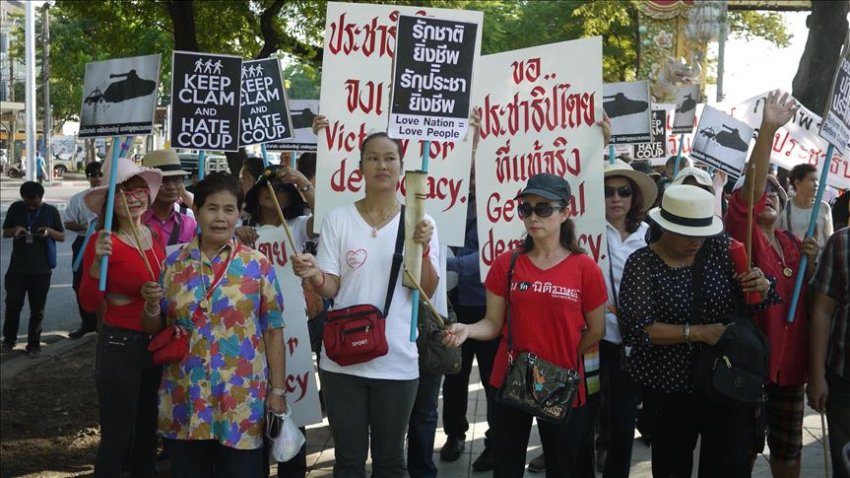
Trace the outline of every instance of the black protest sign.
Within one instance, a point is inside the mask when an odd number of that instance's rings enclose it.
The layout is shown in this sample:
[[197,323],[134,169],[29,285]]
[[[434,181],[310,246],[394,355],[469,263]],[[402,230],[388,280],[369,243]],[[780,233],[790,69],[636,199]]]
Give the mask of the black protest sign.
[[87,63],[83,89],[83,101],[81,107],[79,137],[84,138],[150,134],[153,130],[154,114],[156,106],[160,59],[160,54],[116,59]]
[[645,160],[663,158],[667,156],[667,139],[666,122],[667,112],[663,109],[653,109],[651,113],[651,126],[650,130],[652,137],[650,143],[642,143],[633,145],[633,158],[637,160]]
[[238,151],[238,137],[240,108],[241,58],[236,56],[193,52],[175,51],[173,57],[172,92],[172,116],[170,137],[171,147],[214,151]]
[[263,59],[243,62],[242,67],[241,94],[241,110],[239,140],[240,147],[255,144],[260,144],[292,138],[292,129],[279,60],[274,58]]
[[389,133],[391,137],[443,141],[460,139],[465,135],[468,125],[470,99],[478,25],[471,23],[401,15],[397,27]]
[[848,144],[850,140],[850,34],[848,34],[836,71],[825,115],[819,134],[842,153],[846,157],[850,151]]

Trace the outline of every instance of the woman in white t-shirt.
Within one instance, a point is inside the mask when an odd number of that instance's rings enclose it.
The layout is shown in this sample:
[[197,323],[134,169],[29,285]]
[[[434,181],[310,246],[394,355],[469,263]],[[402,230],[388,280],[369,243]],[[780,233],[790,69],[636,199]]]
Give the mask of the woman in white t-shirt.
[[[805,239],[819,183],[817,168],[813,165],[807,163],[797,165],[790,170],[789,181],[794,190],[795,194],[788,203],[779,218],[778,228],[791,232],[801,241]],[[830,207],[825,201],[821,201],[815,232],[815,239],[821,251],[829,238],[834,233]]]
[[[402,278],[400,273],[394,286],[391,304],[386,317],[386,337],[388,352],[384,355],[359,364],[343,366],[330,359],[323,347],[320,363],[320,375],[325,404],[335,445],[334,476],[365,477],[365,464],[370,446],[373,476],[406,477],[404,450],[405,432],[417,392],[419,372],[416,343],[410,341],[412,300],[410,291],[402,286]],[[371,304],[383,310],[399,224],[403,219],[397,195],[397,185],[403,171],[400,142],[388,137],[386,133],[376,133],[366,137],[361,145],[359,169],[365,184],[365,197],[350,205],[341,206],[330,211],[323,220],[317,258],[309,254],[294,256],[292,260],[295,273],[310,282],[321,296],[334,299],[334,309],[340,309],[360,304]],[[423,246],[422,272],[419,281],[425,292],[432,296],[438,284],[438,239],[433,220],[426,216],[412,232],[413,241]],[[328,122],[323,117],[319,127],[326,126]]]

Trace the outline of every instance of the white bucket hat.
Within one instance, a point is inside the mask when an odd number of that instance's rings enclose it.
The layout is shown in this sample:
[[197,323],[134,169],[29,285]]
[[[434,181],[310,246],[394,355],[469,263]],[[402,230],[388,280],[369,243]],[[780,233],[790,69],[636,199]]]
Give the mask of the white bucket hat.
[[648,213],[649,217],[661,226],[664,230],[683,235],[694,237],[708,237],[716,235],[723,231],[723,223],[721,218],[713,214],[715,198],[712,194],[700,188],[686,185],[671,185],[666,190],[664,194],[661,207],[656,207]]
[[[156,169],[137,166],[134,161],[128,158],[119,158],[117,163],[116,180],[116,185],[120,184],[135,176],[139,176],[145,181],[150,192],[150,201],[152,202],[158,193],[162,180],[162,172]],[[84,196],[84,202],[89,209],[96,214],[100,215],[108,193],[108,185],[91,188]],[[104,178],[109,178],[112,162],[108,161],[103,168]]]
[[634,170],[631,165],[620,159],[616,159],[614,163],[606,162],[604,168],[604,178],[620,176],[625,177],[633,181],[640,190],[643,200],[641,210],[644,211],[654,204],[658,193],[658,189],[654,181],[646,174],[642,172]]
[[690,177],[693,177],[699,186],[710,188],[712,193],[714,192],[714,187],[712,177],[705,171],[695,167],[687,167],[678,172],[678,173],[670,185],[678,185],[683,184],[686,179]]

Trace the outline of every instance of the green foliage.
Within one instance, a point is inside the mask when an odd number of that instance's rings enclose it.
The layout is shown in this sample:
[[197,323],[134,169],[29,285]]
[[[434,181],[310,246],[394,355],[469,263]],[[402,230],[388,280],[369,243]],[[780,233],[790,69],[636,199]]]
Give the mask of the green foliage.
[[793,36],[788,32],[787,27],[781,15],[776,12],[734,11],[729,13],[729,21],[730,33],[737,33],[742,34],[745,38],[750,39],[754,37],[759,37],[767,40],[779,47],[788,47]]

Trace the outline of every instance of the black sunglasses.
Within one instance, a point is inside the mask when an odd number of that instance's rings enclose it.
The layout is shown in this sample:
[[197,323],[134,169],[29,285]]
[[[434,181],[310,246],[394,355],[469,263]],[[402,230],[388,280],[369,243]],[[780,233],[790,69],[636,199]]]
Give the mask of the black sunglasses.
[[540,202],[533,206],[528,203],[523,203],[519,204],[517,211],[521,219],[522,218],[526,218],[531,216],[532,212],[540,218],[546,218],[551,216],[555,211],[559,211],[565,208],[564,204]]
[[615,188],[616,187],[605,186],[604,191],[605,198],[609,198],[613,196],[616,192],[620,198],[628,198],[632,196],[633,192],[632,188],[629,186],[623,186]]

